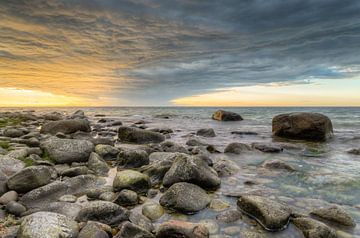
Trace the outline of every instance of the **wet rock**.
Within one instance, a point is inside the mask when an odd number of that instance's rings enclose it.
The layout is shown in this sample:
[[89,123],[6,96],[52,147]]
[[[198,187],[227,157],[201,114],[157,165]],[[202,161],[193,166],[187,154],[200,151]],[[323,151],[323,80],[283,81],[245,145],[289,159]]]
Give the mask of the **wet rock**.
[[216,218],[217,220],[226,223],[230,223],[234,222],[238,220],[242,217],[240,211],[233,209],[231,210],[224,211],[217,215]]
[[85,118],[86,116],[85,117],[85,112],[82,110],[78,110],[76,111],[69,117],[74,118]]
[[131,213],[129,219],[132,223],[137,225],[150,232],[152,232],[154,229],[153,225],[150,219],[149,219],[140,213],[136,211],[131,211]]
[[7,128],[9,129],[5,129],[3,133],[4,136],[13,138],[20,137],[24,135],[24,132],[22,130],[14,128]]
[[162,206],[182,212],[187,213],[191,213],[199,211],[203,209],[210,203],[210,199],[206,192],[201,188],[196,185],[183,182],[179,182],[181,183],[176,183],[171,186],[162,196],[159,201]]
[[202,128],[204,129],[199,129],[196,133],[196,135],[204,137],[215,137],[216,135],[215,131],[211,128]]
[[52,172],[49,166],[32,166],[25,168],[17,173],[8,178],[7,183],[8,188],[12,190],[14,190],[19,193],[25,193],[31,190],[47,184],[51,181],[51,174]]
[[208,238],[209,236],[209,232],[207,228],[202,224],[198,224],[177,220],[170,220],[160,225],[156,233],[156,238],[176,238],[180,237],[185,238]]
[[300,139],[314,141],[324,141],[332,136],[333,130],[332,124],[330,120],[327,116],[317,113],[309,113],[303,112],[301,113],[295,113],[281,114],[274,117],[272,123],[272,130],[274,135],[276,136],[293,139]]
[[144,204],[142,208],[142,214],[148,218],[153,221],[158,219],[164,214],[164,210],[159,204],[155,203],[150,203],[148,204]]
[[122,167],[127,168],[136,168],[149,164],[149,157],[146,151],[137,149],[139,150],[129,150],[121,151],[118,155],[117,160],[117,164]]
[[43,134],[52,134],[54,135],[59,132],[61,133],[68,134],[74,133],[78,131],[90,132],[91,130],[89,123],[87,120],[77,119],[71,119],[69,120],[63,120],[48,122],[44,124],[41,128],[40,132]]
[[335,231],[321,222],[317,221],[313,219],[309,218],[299,217],[301,218],[296,218],[292,219],[292,223],[302,232],[305,238],[337,238]]
[[233,143],[229,143],[231,144],[227,145],[224,151],[224,153],[228,153],[239,154],[249,151],[251,151],[251,148],[247,144],[235,142]]
[[0,156],[0,171],[7,176],[10,176],[22,170],[25,166],[24,162],[21,161],[20,158],[24,158],[28,155],[28,151],[25,149],[22,149],[18,150],[12,151],[7,154],[3,156]]
[[215,211],[222,211],[227,209],[231,206],[228,203],[223,201],[219,199],[214,199],[210,202],[209,207],[209,208]]
[[288,224],[291,213],[291,209],[287,206],[281,203],[266,197],[251,195],[244,195],[239,198],[237,203],[238,207],[245,213],[251,217],[255,219],[266,229],[272,231],[281,230],[285,228]]
[[165,141],[160,144],[160,149],[164,152],[175,152],[184,153],[188,153],[188,150],[184,147],[183,146],[171,141]]
[[214,162],[213,167],[220,177],[229,176],[230,176],[237,173],[240,169],[238,165],[234,162],[230,160],[222,158]]
[[6,208],[5,208],[7,212],[16,216],[19,216],[26,211],[26,207],[21,204],[15,201],[11,201],[6,204]]
[[9,191],[5,193],[0,197],[0,204],[5,204],[5,205],[10,202],[12,201],[16,201],[18,199],[18,195],[16,191]]
[[76,219],[77,221],[81,222],[90,221],[88,220],[100,222],[109,225],[115,225],[123,221],[128,220],[130,213],[128,210],[114,203],[105,201],[93,201],[84,205],[84,207],[80,211]]
[[20,226],[18,233],[18,238],[40,238],[38,237],[47,238],[60,238],[58,237],[77,238],[79,231],[79,227],[77,223],[63,215],[55,213],[47,212],[38,212],[24,218]]
[[360,155],[360,149],[352,149],[348,151],[349,154]]
[[92,175],[82,175],[67,179],[63,181],[55,181],[44,186],[35,189],[29,192],[22,196],[21,201],[27,208],[34,207],[42,207],[51,202],[56,201],[60,197],[66,194],[77,194],[83,193],[87,190],[91,188],[95,188],[104,183],[104,180]]
[[214,112],[212,116],[212,119],[220,121],[240,121],[244,119],[238,114],[233,112],[221,110],[217,110],[219,111]]
[[153,234],[146,230],[141,227],[127,221],[121,225],[121,229],[120,230],[114,237],[115,238],[133,238],[137,237],[146,238],[155,238],[155,236]]
[[54,121],[58,121],[63,119],[63,118],[62,114],[61,114],[57,112],[52,112],[50,113],[45,114],[42,116],[45,120]]
[[121,206],[129,206],[136,205],[138,202],[138,197],[137,193],[131,190],[125,189],[124,189],[120,191],[116,198],[114,202],[117,204],[119,204]]
[[247,131],[232,131],[231,134],[240,135],[258,135],[258,133],[257,132]]
[[102,187],[91,188],[84,191],[88,198],[93,199],[99,199],[100,195],[106,192],[112,192],[112,186],[100,186]]
[[278,153],[282,151],[283,149],[280,147],[276,145],[272,144],[256,143],[252,143],[252,148],[253,148],[262,152],[267,153]]
[[[104,227],[107,226],[107,225],[96,222],[87,222],[87,223],[81,230],[79,234],[78,238],[109,238],[108,232],[104,230]],[[111,232],[111,227],[106,228],[110,230],[108,231]]]
[[325,220],[340,224],[341,225],[353,227],[357,226],[356,225],[356,224],[352,217],[351,217],[349,213],[339,206],[335,205],[327,207],[316,209],[311,212],[311,215],[313,215],[321,218]]
[[105,201],[113,201],[115,199],[116,195],[114,192],[108,191],[109,192],[105,192],[101,194],[100,193],[99,199]]
[[159,143],[165,140],[165,139],[164,135],[160,133],[147,130],[129,127],[125,127],[123,126],[118,129],[118,137],[120,141],[124,142],[140,144],[157,143]]
[[283,161],[276,159],[265,160],[261,165],[261,167],[269,169],[281,170],[285,170],[291,172],[295,171],[295,168],[292,166],[288,164]]
[[206,146],[207,144],[207,143],[197,139],[189,139],[186,143],[186,145],[191,146]]
[[148,176],[137,171],[131,170],[118,171],[113,182],[113,187],[114,191],[120,191],[123,189],[129,189],[134,191],[138,193],[146,193],[149,188],[150,188],[150,180]]
[[59,200],[61,202],[75,203],[77,199],[77,197],[73,195],[64,195],[60,197]]
[[119,149],[114,147],[115,146],[107,145],[100,144],[95,147],[95,152],[103,158],[103,159],[108,160],[112,160],[116,159],[117,156],[120,151]]
[[217,174],[215,170],[208,166],[208,164],[203,160],[195,156],[188,156],[184,154],[178,154],[170,169],[165,175],[163,179],[163,185],[168,187],[178,182],[186,182],[193,183],[202,187],[206,189],[212,189],[216,188],[220,186],[220,179]]
[[47,152],[51,159],[52,159],[57,163],[87,162],[90,155],[94,150],[94,145],[90,142],[86,140],[68,139],[63,139],[51,138],[40,145],[47,151]]
[[109,166],[107,165],[106,161],[101,158],[97,153],[93,152],[90,155],[88,162],[88,168],[96,173],[96,174],[101,175],[107,175],[109,170]]
[[63,171],[62,172],[61,174],[62,176],[73,177],[77,176],[82,175],[88,174],[88,168],[85,166],[77,166],[79,167],[74,167],[67,169]]

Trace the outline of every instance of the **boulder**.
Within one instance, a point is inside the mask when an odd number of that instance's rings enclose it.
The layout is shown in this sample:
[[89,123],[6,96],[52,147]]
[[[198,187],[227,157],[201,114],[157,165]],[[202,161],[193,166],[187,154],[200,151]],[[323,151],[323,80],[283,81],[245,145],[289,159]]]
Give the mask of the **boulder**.
[[81,205],[76,203],[62,202],[51,202],[49,203],[44,205],[39,208],[33,208],[29,209],[26,213],[29,214],[33,214],[31,213],[42,211],[48,212],[52,212],[64,215],[67,217],[71,219],[75,219],[79,213],[81,209],[82,206]]
[[339,206],[335,205],[327,207],[326,207],[313,210],[311,213],[311,215],[319,217],[325,220],[333,222],[344,226],[355,227],[356,225],[355,221],[354,220],[350,215],[349,213]]
[[214,162],[213,167],[220,177],[229,176],[230,176],[237,173],[240,169],[240,168],[236,163],[232,161],[227,159],[221,158]]
[[118,155],[117,160],[117,164],[122,167],[127,168],[136,168],[149,164],[149,156],[146,151],[137,149],[138,150],[129,150],[121,151]]
[[88,174],[89,171],[87,167],[85,166],[76,166],[78,167],[73,167],[66,169],[61,172],[61,176],[71,177],[75,177],[76,176]]
[[55,213],[49,212],[37,212],[26,217],[22,220],[17,236],[19,238],[40,238],[38,237],[47,238],[60,238],[58,237],[77,238],[79,231],[79,227],[77,223],[63,215]]
[[132,190],[138,193],[146,193],[147,191],[150,187],[151,186],[149,177],[148,176],[137,171],[131,170],[118,171],[114,179],[113,183],[113,187],[114,191],[120,191],[123,189],[127,189]]
[[108,160],[112,160],[116,159],[117,156],[120,151],[119,149],[113,146],[105,144],[100,144],[95,146],[95,152],[103,158],[103,159]]
[[142,129],[130,127],[126,127],[122,126],[118,129],[118,137],[121,142],[125,142],[138,144],[159,143],[165,140],[165,136],[164,135],[160,133]]
[[21,204],[15,201],[11,201],[7,203],[5,208],[7,212],[16,216],[22,216],[20,215],[26,211],[26,207]]
[[29,191],[47,184],[51,181],[51,177],[52,171],[49,166],[31,166],[26,168],[25,168],[8,178],[7,183],[8,188],[12,190],[14,190],[19,193],[25,193]]
[[161,224],[157,230],[156,234],[156,238],[176,238],[180,237],[185,238],[208,238],[209,236],[209,232],[205,225],[201,224],[192,223],[184,221],[176,220],[171,220]]
[[184,153],[188,153],[188,150],[184,147],[183,146],[171,141],[165,141],[161,143],[160,146],[161,151],[166,152],[175,152]]
[[137,193],[131,190],[125,189],[124,189],[120,191],[116,198],[114,202],[115,203],[121,206],[129,206],[136,205],[138,202],[138,197]]
[[272,231],[282,230],[287,227],[291,213],[291,209],[287,206],[281,203],[266,197],[251,195],[242,195],[238,200],[237,204],[241,211],[253,218],[261,225],[267,230]]
[[196,133],[196,135],[204,137],[215,137],[216,135],[215,131],[211,128],[202,128],[204,129],[199,129]]
[[84,162],[88,161],[90,155],[94,150],[94,145],[90,142],[86,140],[70,139],[64,139],[52,138],[47,140],[40,146],[45,149],[51,159],[58,163]]
[[297,139],[313,141],[324,141],[332,136],[333,130],[332,124],[330,119],[326,116],[318,113],[309,113],[303,112],[301,113],[295,113],[281,114],[274,117],[272,121],[272,129],[273,135],[286,138],[293,139]]
[[296,169],[292,166],[286,163],[285,162],[278,159],[271,159],[264,161],[261,165],[261,167],[274,170],[285,170],[290,172],[294,172],[295,170]]
[[87,223],[81,230],[79,234],[78,238],[109,238],[109,236],[108,231],[111,235],[111,227],[107,226],[107,225],[96,222],[87,222]]
[[103,223],[109,225],[115,225],[120,223],[120,222],[128,220],[130,213],[128,210],[114,203],[106,201],[93,201],[86,203],[80,211],[76,219],[76,220],[80,222],[91,221],[95,221]]
[[202,159],[195,156],[190,156],[183,154],[178,154],[170,169],[165,175],[163,179],[163,185],[167,187],[179,182],[187,182],[195,184],[200,186],[206,189],[214,189],[220,187],[220,179],[217,174],[215,170],[208,166],[208,164]]
[[41,128],[40,132],[44,134],[50,134],[54,135],[59,132],[61,133],[68,134],[74,133],[78,131],[89,132],[91,131],[90,124],[89,126],[89,121],[81,119],[68,119],[70,120],[65,120],[53,121],[45,123]]
[[239,154],[249,151],[251,151],[251,147],[249,145],[242,143],[235,142],[227,145],[224,151],[224,153],[228,153]]
[[238,114],[233,112],[232,112],[221,110],[217,110],[219,111],[214,112],[212,116],[212,119],[220,121],[240,121],[244,119]]
[[24,132],[22,130],[14,128],[7,128],[9,129],[5,129],[3,133],[4,136],[13,138],[20,137],[24,135]]
[[159,204],[167,208],[186,213],[192,213],[197,212],[203,209],[210,203],[210,199],[205,190],[196,185],[184,182],[180,182],[173,185],[166,191],[160,199]]
[[131,211],[130,218],[129,216],[129,221],[134,224],[141,227],[146,230],[150,232],[152,232],[154,229],[154,227],[150,219],[149,219],[140,213],[141,212],[135,211]]
[[160,218],[164,213],[164,209],[157,203],[146,203],[148,204],[144,204],[142,208],[142,214],[151,220],[154,221]]
[[90,155],[88,162],[88,168],[96,173],[96,174],[101,175],[107,175],[109,170],[109,166],[107,165],[106,161],[101,158],[97,153],[93,152]]
[[338,237],[335,231],[323,223],[310,218],[300,217],[301,218],[296,218],[292,219],[292,223],[302,232],[305,238],[336,238]]
[[153,234],[139,226],[134,224],[127,221],[122,224],[120,229],[118,233],[113,237],[116,238],[155,238],[155,236]]

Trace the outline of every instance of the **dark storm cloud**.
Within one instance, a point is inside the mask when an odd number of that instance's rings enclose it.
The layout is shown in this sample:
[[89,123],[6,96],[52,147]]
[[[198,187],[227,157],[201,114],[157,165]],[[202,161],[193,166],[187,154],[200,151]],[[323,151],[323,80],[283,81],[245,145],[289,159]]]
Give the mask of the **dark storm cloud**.
[[[123,97],[137,104],[149,103],[166,104],[169,100],[179,97],[208,92],[214,89],[276,82],[297,83],[313,78],[334,78],[351,77],[359,74],[360,26],[360,2],[351,0],[258,0],[192,1],[188,0],[170,1],[166,0],[156,1],[134,0],[130,1],[102,0],[53,1],[49,0],[21,1],[1,0],[0,16],[12,21],[25,22],[37,30],[9,25],[0,25],[0,58],[11,60],[27,60],[32,56],[36,56],[36,63],[42,60],[56,64],[59,60],[69,62],[75,59],[78,64],[91,57],[94,68],[103,69],[96,73],[92,72],[83,76],[96,80],[101,78],[101,88],[88,91],[95,97],[110,93],[114,97]],[[60,93],[62,89],[49,82],[46,86],[43,81],[34,87],[46,87]],[[68,94],[86,94],[82,88],[71,87],[64,90]],[[12,86],[14,79],[2,77],[2,85]],[[72,69],[67,72],[76,76],[77,72]],[[35,63],[31,66],[38,70],[42,69]]]

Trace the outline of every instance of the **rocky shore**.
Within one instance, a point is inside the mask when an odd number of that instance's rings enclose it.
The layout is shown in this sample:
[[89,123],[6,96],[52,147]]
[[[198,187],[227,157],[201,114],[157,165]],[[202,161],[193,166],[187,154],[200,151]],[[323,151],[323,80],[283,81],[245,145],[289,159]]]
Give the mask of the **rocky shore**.
[[[245,154],[279,154],[289,151],[293,154],[305,152],[301,145],[293,141],[324,143],[334,136],[332,121],[321,113],[292,113],[276,115],[272,122],[273,143],[252,142],[246,143],[240,141],[230,143],[223,149],[209,143],[208,138],[217,138],[217,132],[212,128],[200,128],[185,137],[185,144],[172,140],[178,128],[152,128],[143,120],[121,122],[101,114],[90,117],[83,111],[79,110],[69,114],[55,112],[43,113],[35,111],[0,112],[0,237],[39,238],[100,238],[167,237],[202,238],[239,237],[250,238],[273,237],[304,237],[308,238],[333,237],[360,237],[350,232],[357,227],[357,221],[344,205],[336,203],[313,201],[314,208],[307,212],[296,205],[291,197],[272,192],[270,188],[262,186],[264,178],[272,179],[281,175],[298,176],[298,168],[287,161],[273,157],[255,166],[254,179],[246,179],[241,185],[242,190],[236,189],[239,185],[234,175],[247,177],[247,170],[236,162]],[[241,123],[247,119],[237,113],[220,110],[208,116],[219,123]],[[253,131],[233,131],[231,135],[244,136],[257,136]],[[357,156],[358,147],[348,151]],[[232,156],[235,161],[221,156],[226,154]]]

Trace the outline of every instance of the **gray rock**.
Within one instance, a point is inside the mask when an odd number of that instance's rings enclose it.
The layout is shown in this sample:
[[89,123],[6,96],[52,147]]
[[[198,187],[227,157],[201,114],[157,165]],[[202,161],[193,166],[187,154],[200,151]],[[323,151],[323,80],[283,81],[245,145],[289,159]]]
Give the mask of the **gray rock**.
[[5,129],[3,133],[4,136],[13,138],[20,137],[24,135],[24,132],[22,130],[14,128],[7,128],[9,129]]
[[58,237],[77,238],[79,231],[79,227],[77,223],[63,215],[55,213],[47,212],[38,212],[24,218],[21,223],[20,228],[18,232],[18,238],[60,238]]
[[42,207],[51,202],[56,201],[60,197],[66,194],[80,194],[91,188],[95,188],[105,183],[104,180],[92,175],[81,175],[76,177],[70,178],[63,181],[55,181],[46,185],[33,190],[29,192],[22,196],[20,200],[26,207],[31,208]]
[[85,166],[80,166],[76,167],[72,167],[63,171],[62,170],[61,176],[74,177],[76,176],[88,174],[88,168]]
[[40,132],[44,134],[50,134],[54,135],[59,132],[61,133],[68,134],[74,133],[78,131],[90,132],[91,130],[89,123],[87,120],[77,119],[71,119],[69,120],[65,120],[53,121],[45,123],[41,128]]
[[114,237],[115,238],[155,238],[155,236],[153,234],[146,230],[141,227],[127,221],[121,225],[121,229],[120,230]]
[[220,121],[240,121],[244,119],[238,114],[233,112],[232,112],[221,110],[217,110],[219,111],[214,112],[212,116],[212,119]]
[[147,130],[129,127],[125,127],[123,126],[118,129],[118,137],[121,142],[135,143],[138,144],[159,143],[165,140],[165,139],[164,135],[160,133]]
[[128,210],[114,203],[105,201],[93,201],[84,205],[84,206],[80,211],[76,219],[77,221],[81,222],[90,221],[88,220],[100,222],[109,225],[115,225],[123,221],[128,220],[130,213]]
[[85,117],[85,112],[82,110],[78,110],[74,112],[70,117],[71,118],[85,118],[86,116]]
[[[109,236],[107,232],[103,230],[103,226],[105,226],[105,224],[100,225],[99,223],[95,222],[88,222],[81,230],[79,234],[78,238],[109,238]],[[109,226],[110,230],[111,232],[111,228]]]
[[324,141],[332,136],[333,132],[333,129],[331,121],[327,116],[317,113],[310,113],[303,112],[299,113],[295,113],[281,114],[273,118],[272,123],[272,129],[273,135],[286,138],[307,140],[314,141]]
[[337,238],[336,232],[332,229],[321,222],[317,221],[313,219],[309,218],[299,217],[301,218],[296,218],[292,219],[292,223],[302,232],[305,238]]
[[262,152],[267,153],[278,153],[282,151],[283,149],[281,147],[274,144],[255,143],[252,143],[252,148],[253,148]]
[[220,186],[220,179],[217,174],[216,171],[209,167],[207,163],[203,160],[195,156],[188,156],[184,154],[178,154],[170,169],[166,173],[163,179],[163,185],[168,187],[175,183],[180,182],[186,182],[193,183],[202,187],[206,189],[212,189],[216,188]]
[[360,149],[352,149],[348,151],[349,154],[360,155]]
[[6,204],[6,208],[5,208],[7,212],[16,216],[19,216],[26,211],[26,207],[21,204],[15,201],[11,201]]
[[199,211],[203,209],[210,203],[210,199],[206,192],[198,186],[190,183],[180,182],[181,183],[176,183],[169,188],[162,196],[159,201],[162,206],[182,212],[187,213],[191,213]]
[[239,154],[249,151],[251,151],[251,148],[247,144],[234,142],[235,143],[231,143],[225,148],[224,153],[228,153]]
[[284,229],[288,224],[291,213],[291,209],[287,206],[281,203],[266,197],[251,195],[244,195],[239,198],[237,203],[238,207],[246,214],[255,219],[261,225],[267,230],[271,231],[275,231]]
[[64,195],[60,197],[59,200],[61,202],[75,203],[77,199],[77,197],[73,195]]
[[238,165],[234,162],[230,160],[222,158],[214,162],[213,167],[220,177],[229,176],[230,176],[237,173],[240,169]]
[[295,168],[292,166],[288,164],[283,161],[276,159],[269,159],[271,160],[267,160],[262,163],[261,166],[262,167],[269,169],[281,170],[285,170],[291,172],[295,171]]
[[20,171],[25,167],[25,163],[18,159],[23,158],[24,158],[28,155],[28,151],[25,149],[21,149],[19,150],[12,151],[7,154],[3,156],[0,156],[0,171],[7,176],[10,176]]
[[147,203],[149,204],[144,204],[142,208],[142,214],[151,220],[154,221],[160,218],[164,213],[164,209],[157,203]]
[[353,227],[357,226],[354,220],[350,215],[349,213],[339,206],[335,205],[327,207],[326,207],[313,210],[310,214],[319,217],[325,220],[340,224],[340,225]]
[[58,121],[63,119],[63,118],[62,114],[61,114],[57,112],[52,112],[50,113],[45,114],[42,116],[45,120],[54,121]]
[[199,129],[196,133],[196,135],[204,137],[215,137],[216,135],[215,131],[211,128],[202,128],[204,129]]
[[161,151],[166,152],[172,152],[187,153],[185,154],[189,153],[187,149],[184,147],[183,146],[171,141],[165,141],[161,143],[160,146]]
[[216,216],[216,220],[226,223],[232,223],[238,220],[242,217],[240,212],[237,210],[233,209],[231,210],[227,210],[222,212]]
[[112,160],[116,159],[117,156],[120,151],[118,148],[116,148],[113,146],[105,144],[100,144],[95,147],[95,152],[103,158],[103,159],[108,160]]
[[53,159],[56,163],[65,163],[80,162],[84,162],[88,161],[90,155],[94,150],[94,145],[90,142],[85,140],[69,139],[65,139],[51,138],[40,145],[46,150],[52,160]]
[[109,166],[107,165],[106,161],[102,159],[99,155],[93,152],[90,155],[88,162],[88,168],[96,173],[96,174],[101,175],[107,175],[109,170]]
[[206,146],[207,144],[207,143],[197,139],[189,139],[186,143],[186,145],[191,146]]
[[105,192],[101,194],[100,193],[99,199],[105,201],[113,201],[115,199],[116,195],[114,192],[108,191],[109,192]]
[[51,202],[47,204],[45,204],[39,208],[32,208],[27,211],[26,214],[32,214],[32,213],[41,211],[48,212],[52,212],[64,215],[69,218],[74,220],[78,215],[82,207],[80,204],[67,202]]
[[125,189],[124,189],[120,191],[114,202],[115,203],[121,206],[132,206],[137,204],[138,202],[138,197],[137,193],[131,190]]
[[184,221],[176,220],[171,220],[161,224],[157,230],[156,234],[156,238],[175,238],[179,237],[186,238],[208,238],[209,236],[209,232],[205,225],[201,224],[192,223]]
[[19,193],[25,193],[29,191],[47,184],[51,181],[51,177],[52,173],[51,168],[48,166],[32,166],[25,168],[8,178],[7,183],[8,188],[12,190],[14,190]]
[[16,191],[9,191],[5,193],[0,197],[0,204],[5,204],[5,205],[10,202],[12,201],[16,201],[18,199],[18,195]]
[[100,195],[106,192],[112,192],[113,189],[112,186],[101,186],[103,187],[92,188],[85,190],[85,193],[89,199],[99,199]]
[[123,189],[127,189],[132,190],[138,193],[146,193],[147,191],[150,187],[150,180],[148,176],[137,171],[131,170],[118,171],[114,179],[113,183],[113,187],[114,191],[120,191]]
[[122,151],[118,154],[117,161],[118,165],[125,168],[136,168],[149,164],[149,157],[146,151],[142,150],[125,150],[127,151]]
[[150,219],[149,219],[137,211],[131,211],[131,213],[129,219],[132,223],[137,225],[150,232],[152,232],[154,229],[154,227]]

